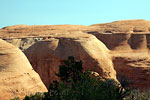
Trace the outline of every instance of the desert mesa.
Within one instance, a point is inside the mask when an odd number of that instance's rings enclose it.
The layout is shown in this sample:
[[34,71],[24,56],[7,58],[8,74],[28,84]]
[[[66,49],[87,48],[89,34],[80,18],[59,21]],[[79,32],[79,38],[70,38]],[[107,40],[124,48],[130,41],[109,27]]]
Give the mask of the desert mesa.
[[[54,74],[58,72],[58,67],[68,56],[72,56],[76,59],[82,61],[84,70],[91,70],[98,73],[103,76],[104,75],[109,78],[111,78],[119,82],[122,77],[126,77],[135,84],[130,84],[131,87],[139,89],[143,89],[150,88],[150,50],[150,21],[142,20],[122,20],[109,23],[98,24],[94,24],[89,26],[77,25],[17,25],[4,27],[0,29],[0,60],[0,73],[1,77],[0,86],[0,92],[1,94],[0,99],[7,100],[17,95],[21,97],[25,96],[27,92],[47,91],[48,86],[53,80],[57,80],[56,74]],[[107,75],[104,73],[110,73]]]

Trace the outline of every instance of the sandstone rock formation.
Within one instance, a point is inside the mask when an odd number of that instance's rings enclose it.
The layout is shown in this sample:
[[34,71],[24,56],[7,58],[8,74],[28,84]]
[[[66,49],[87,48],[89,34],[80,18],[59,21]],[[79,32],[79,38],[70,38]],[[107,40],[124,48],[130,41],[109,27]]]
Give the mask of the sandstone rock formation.
[[105,44],[108,48],[109,49],[113,51],[120,51],[125,52],[129,51],[128,52],[132,50],[141,51],[141,50],[148,51],[150,47],[150,41],[149,43],[150,35],[148,34],[101,34],[98,33],[94,35]]
[[148,34],[150,31],[150,21],[142,20],[122,20],[120,21],[116,21],[111,23],[99,24],[95,24],[91,26],[96,27],[97,27],[95,31],[99,32],[100,33],[113,33],[118,34],[116,33],[127,34]]
[[150,38],[150,30],[149,32],[150,27],[150,23],[149,21],[141,20],[130,20],[126,21],[118,21],[111,23],[103,24],[105,25],[99,24],[93,26],[105,27],[105,30],[103,30],[103,34],[102,35],[100,31],[92,32],[89,33],[94,35],[100,40],[111,50],[110,54],[112,57],[113,63],[117,74],[117,78],[120,79],[120,78],[125,76],[126,77],[130,80],[133,81],[132,87],[142,89],[146,88],[150,88],[149,82],[150,78],[148,77],[150,74],[149,75],[150,69],[150,64],[149,59],[150,61],[150,56],[149,51],[150,51],[149,47],[150,43],[149,44]]
[[[77,59],[82,60],[86,60],[88,57],[87,61],[92,59],[97,59],[101,59],[100,62],[102,62],[102,58],[97,57],[100,53],[97,51],[101,51],[104,49],[98,50],[94,48],[100,48],[98,44],[102,45],[102,41],[106,46],[104,51],[109,51],[106,53],[109,57],[107,58],[112,58],[113,65],[115,69],[117,74],[116,74],[118,79],[123,76],[127,76],[129,79],[135,81],[133,87],[144,88],[150,88],[149,81],[149,77],[150,61],[149,63],[150,56],[149,51],[150,53],[150,21],[142,20],[124,20],[122,21],[117,21],[110,23],[99,24],[95,24],[90,26],[74,25],[46,25],[42,26],[34,25],[33,26],[21,25],[11,26],[0,29],[0,37],[13,44],[17,46],[24,51],[25,49],[26,54],[30,60],[31,64],[35,66],[34,60],[39,65],[49,66],[51,67],[55,65],[58,66],[61,61],[71,54],[71,55],[76,56]],[[99,43],[97,42],[90,42],[92,36],[85,34],[82,36],[83,31],[85,33],[91,34],[95,36],[99,39]],[[37,58],[42,60],[47,59],[45,62],[37,62]],[[28,50],[34,51],[33,48],[37,48],[35,53],[33,52],[27,53]],[[43,69],[39,69],[35,68],[37,72],[44,71]],[[91,64],[97,64],[98,61],[94,61],[92,60]],[[88,56],[84,56],[81,54],[85,54],[85,50]],[[78,46],[83,49],[74,49]],[[51,57],[51,55],[53,59],[48,59],[48,55]],[[78,53],[75,51],[83,51],[82,53]],[[45,76],[44,74],[41,74],[41,78]],[[44,53],[41,53],[40,50],[44,50]],[[69,51],[68,56],[65,51]],[[46,61],[48,63],[54,63],[46,65]],[[46,80],[46,78],[42,78],[42,80]],[[77,33],[79,35],[73,35]],[[58,48],[63,48],[61,50]],[[94,52],[89,54],[89,52]],[[58,70],[54,68],[53,70]],[[47,71],[46,73],[51,72]],[[47,56],[44,58],[42,57]],[[83,42],[78,42],[81,41]],[[79,56],[76,55],[81,55]]]
[[34,25],[30,26],[26,25],[13,25],[15,26],[11,26],[5,27],[1,29],[0,30],[0,37],[3,38],[9,38],[18,37],[16,38],[21,37],[28,37],[37,36],[37,37],[45,35],[44,36],[56,35],[59,34],[64,34],[69,33],[75,31],[87,31],[89,29],[94,29],[96,28],[91,26],[75,25]]
[[108,77],[116,79],[116,73],[113,67],[111,59],[111,56],[108,55],[109,51],[104,44],[100,41],[94,36],[82,33],[78,34],[74,33],[75,34],[61,35],[51,38],[48,40],[41,41],[36,43],[27,49],[25,50],[25,54],[28,58],[34,69],[38,72],[41,77],[43,81],[46,85],[48,87],[50,83],[51,82],[57,78],[55,74],[56,73],[58,72],[58,67],[62,61],[68,58],[68,56],[73,56],[78,60],[82,60],[83,64],[83,68],[86,70],[92,70],[97,72],[101,75],[103,75],[106,73],[104,72],[110,73]]
[[1,29],[0,30],[0,37],[3,38],[10,38],[28,37],[37,36],[35,37],[44,36],[42,35],[47,36],[60,34],[71,33],[69,32],[80,31],[90,33],[97,33],[106,34],[111,33],[116,34],[120,33],[121,34],[149,34],[150,32],[150,21],[142,20],[125,20],[121,21],[117,21],[110,23],[99,24],[95,24],[90,26],[76,25],[30,25],[32,26],[24,25],[17,25],[5,27]]
[[150,84],[149,83],[150,79],[149,75],[150,77],[150,58],[146,58],[146,57],[143,58],[139,55],[143,55],[142,53],[140,54],[135,53],[133,54],[140,57],[123,57],[119,56],[114,58],[113,61],[114,66],[117,73],[117,78],[119,79],[124,78],[128,78],[129,80],[132,84],[129,85],[133,88],[143,89],[147,89],[150,88]]
[[16,47],[2,40],[0,40],[0,100],[8,100],[15,97],[15,96],[24,97],[25,95],[29,95],[30,93],[34,93],[39,91],[43,92],[48,90],[46,88],[45,86],[41,80],[38,74],[34,71],[24,54]]

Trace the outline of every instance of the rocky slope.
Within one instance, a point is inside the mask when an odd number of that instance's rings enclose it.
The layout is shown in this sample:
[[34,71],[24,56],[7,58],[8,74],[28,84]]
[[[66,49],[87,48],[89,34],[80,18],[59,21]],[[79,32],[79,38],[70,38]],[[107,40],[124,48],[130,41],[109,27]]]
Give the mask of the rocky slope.
[[0,100],[8,100],[15,97],[15,96],[24,97],[25,95],[29,95],[30,93],[34,93],[39,91],[43,92],[48,90],[46,88],[45,86],[41,80],[38,74],[34,71],[32,67],[23,53],[16,47],[0,39]]
[[[58,66],[60,61],[66,58],[67,56],[72,55],[76,57],[77,59],[82,60],[87,63],[86,58],[91,64],[88,63],[87,66],[104,62],[107,62],[106,57],[109,61],[111,64],[112,62],[115,69],[114,71],[112,67],[106,67],[107,68],[112,68],[108,71],[112,71],[113,75],[110,76],[115,76],[115,72],[116,70],[118,80],[121,76],[125,76],[134,81],[133,87],[144,88],[150,88],[148,75],[149,77],[150,61],[149,63],[150,54],[149,56],[150,42],[150,21],[142,20],[126,20],[124,21],[118,21],[110,23],[99,24],[95,24],[90,26],[72,25],[56,25],[34,26],[27,26],[23,25],[11,26],[0,29],[0,37],[13,44],[17,46],[25,52],[30,61],[33,66],[38,65],[42,65],[47,67],[40,69],[41,66],[35,67],[36,71],[40,73],[42,79],[46,81],[51,72],[52,71],[47,71],[47,78],[44,78],[45,75],[41,73],[45,69],[54,66],[54,65]],[[96,71],[101,73],[99,70],[105,68],[106,65],[110,65],[108,63],[98,67],[101,68]],[[37,62],[38,59],[43,60],[45,59],[45,62]],[[92,35],[96,36],[98,38],[93,37]],[[106,54],[108,56],[103,56]],[[56,70],[55,68],[51,70]],[[48,82],[43,82],[46,83]]]

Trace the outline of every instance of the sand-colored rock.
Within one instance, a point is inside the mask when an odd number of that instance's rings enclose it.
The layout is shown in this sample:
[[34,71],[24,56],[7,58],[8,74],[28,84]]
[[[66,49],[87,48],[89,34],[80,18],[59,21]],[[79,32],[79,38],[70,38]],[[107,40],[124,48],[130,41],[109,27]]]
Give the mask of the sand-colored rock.
[[35,43],[42,40],[45,40],[45,37],[33,37],[35,38],[31,37],[28,37],[24,38],[17,38],[9,39],[5,39],[6,41],[14,45],[23,51],[30,47],[31,46]]
[[148,51],[150,47],[149,44],[150,39],[149,34],[100,34],[99,33],[95,34],[96,37],[105,44],[108,48],[109,49],[115,51],[129,52],[133,50],[139,51],[144,50],[144,51]]
[[60,34],[64,34],[76,31],[87,31],[89,29],[95,29],[95,27],[91,26],[75,25],[30,25],[32,26],[24,25],[13,25],[15,26],[11,26],[5,27],[1,29],[0,30],[0,36],[1,38],[5,38],[22,37],[37,36],[37,37],[42,36],[47,36]]
[[[128,52],[126,51],[131,51],[132,48],[131,47],[129,42],[130,40],[130,34],[100,34],[98,33],[94,35],[96,36],[96,37],[106,45],[109,50],[125,51]],[[123,48],[125,49],[122,49]]]
[[0,40],[0,100],[8,100],[15,97],[15,96],[24,97],[25,95],[29,95],[30,93],[34,93],[39,91],[43,92],[48,90],[46,88],[45,86],[41,80],[38,74],[34,71],[32,67],[23,53],[16,47],[2,40]]
[[[43,63],[35,61],[39,65],[43,65],[48,62],[54,63],[49,66],[54,66],[58,62],[62,62],[58,60],[62,60],[66,58],[67,57],[63,57],[63,55],[67,55],[67,56],[71,54],[77,56],[76,58],[80,60],[87,60],[87,61],[96,57],[92,55],[96,55],[99,54],[97,51],[95,43],[91,42],[91,45],[89,42],[90,37],[86,35],[82,36],[82,32],[94,35],[98,38],[100,42],[99,43],[103,42],[108,49],[103,51],[108,51],[107,55],[111,58],[112,57],[113,64],[115,69],[117,72],[117,78],[121,77],[122,75],[126,75],[130,80],[134,80],[135,82],[136,83],[132,86],[134,87],[141,88],[150,88],[149,82],[149,78],[144,79],[144,77],[148,77],[149,75],[150,63],[149,65],[150,51],[150,21],[142,20],[123,20],[121,21],[116,21],[111,23],[95,24],[90,26],[74,25],[34,25],[30,26],[26,25],[21,25],[11,26],[0,29],[0,37],[13,44],[17,46],[24,51],[25,50],[31,47],[31,46],[35,48],[41,48],[38,50],[34,49],[35,51],[39,53],[34,53],[30,55],[29,56],[29,60],[33,62],[34,62],[31,58],[36,59],[35,55],[39,60],[39,56],[44,57],[46,54],[46,52],[51,52],[50,55],[54,59],[47,60]],[[82,44],[80,44],[83,49],[79,50],[75,48],[74,44],[78,43],[77,40],[83,40],[84,38],[85,43],[79,42]],[[78,54],[76,51],[96,52],[86,56],[85,56],[84,52]],[[45,55],[39,51],[41,50],[45,51]],[[92,64],[97,64],[98,61],[94,61],[96,62],[92,62]],[[78,36],[73,34],[77,34],[75,33],[79,33]],[[40,70],[45,71],[42,69],[36,69],[40,71]],[[64,49],[59,49],[56,47],[62,48]],[[81,55],[81,57],[80,57],[76,55]],[[69,34],[71,38],[72,37],[70,40],[69,36]],[[46,73],[50,72],[51,71],[47,71]],[[64,52],[67,50],[69,52]],[[147,70],[143,72],[146,68]],[[84,54],[84,56],[82,55],[80,54]],[[95,58],[99,59],[99,57]],[[45,59],[47,58],[43,58],[41,59]],[[102,47],[101,50],[99,51],[102,51]],[[43,79],[46,80],[46,78]],[[37,42],[40,41],[42,42]],[[40,45],[39,47],[37,46]],[[77,47],[79,46],[78,44]],[[34,51],[33,49],[31,50]]]
[[[130,84],[130,85],[132,88],[145,89],[149,89],[150,87],[149,80],[150,82],[150,58],[145,58],[147,57],[142,58],[141,56],[139,57],[124,57],[118,56],[120,57],[115,57],[113,60],[113,62],[115,69],[117,73],[117,79],[120,79],[125,77],[128,78],[129,81],[133,83],[134,84]],[[133,54],[137,56],[139,55],[141,55],[143,54],[135,53]]]
[[104,75],[104,72],[108,72],[110,76],[106,76],[108,77],[116,79],[116,73],[114,69],[112,64],[111,57],[109,54],[109,51],[104,44],[100,41],[94,36],[82,33],[78,34],[77,34],[73,33],[75,34],[65,35],[60,35],[56,37],[51,38],[48,40],[41,41],[36,43],[29,48],[25,50],[25,54],[28,58],[34,69],[38,72],[46,86],[48,86],[50,82],[51,82],[57,78],[55,74],[56,73],[58,72],[58,67],[61,63],[63,59],[64,60],[68,58],[68,56],[73,56],[78,60],[82,60],[83,64],[83,68],[86,70],[92,70],[99,73],[100,75]]
[[119,79],[124,76],[128,78],[129,80],[134,82],[135,83],[129,86],[136,88],[141,89],[143,89],[150,88],[149,81],[150,81],[149,77],[150,69],[150,48],[149,43],[150,39],[149,34],[100,34],[98,33],[94,35],[105,44],[109,49],[111,51],[110,54],[112,56],[113,64],[117,74],[117,79]]
[[111,23],[97,24],[92,25],[92,26],[97,27],[97,32],[102,33],[113,33],[118,34],[116,33],[127,34],[145,34],[150,33],[150,21],[142,20],[122,20],[120,21],[116,21]]
[[35,36],[37,37],[45,35],[49,36],[52,35],[63,34],[72,32],[76,31],[80,31],[90,33],[94,33],[96,32],[102,34],[109,33],[118,34],[150,34],[150,21],[142,20],[124,20],[120,21],[116,21],[111,23],[98,24],[94,24],[90,26],[76,25],[29,25],[31,26],[25,25],[20,25],[8,26],[0,29],[0,38],[9,38],[18,37],[16,38],[23,37]]

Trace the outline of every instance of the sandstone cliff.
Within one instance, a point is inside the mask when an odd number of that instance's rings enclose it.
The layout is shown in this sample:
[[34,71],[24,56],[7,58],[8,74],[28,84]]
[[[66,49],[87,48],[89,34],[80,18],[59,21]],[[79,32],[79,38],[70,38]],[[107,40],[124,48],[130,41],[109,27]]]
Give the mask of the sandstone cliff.
[[30,93],[34,93],[39,91],[43,92],[48,90],[46,88],[45,86],[41,80],[38,74],[34,71],[24,54],[16,47],[2,40],[0,40],[0,100],[8,100],[15,97],[15,96],[24,97],[25,95],[29,95]]
[[[93,59],[101,59],[100,62],[107,62],[106,58],[96,57],[100,54],[104,55],[107,54],[110,61],[111,59],[115,69],[113,77],[115,76],[115,70],[118,79],[123,76],[127,76],[129,79],[135,81],[133,87],[144,88],[150,88],[149,82],[149,78],[150,62],[149,63],[150,57],[149,51],[150,49],[150,21],[142,20],[125,20],[123,21],[118,21],[110,23],[99,24],[95,24],[90,26],[74,25],[47,25],[43,26],[33,25],[34,26],[21,25],[11,26],[0,29],[0,37],[13,44],[17,46],[21,49],[26,52],[26,54],[30,61],[33,66],[35,66],[35,62],[37,62],[37,65],[42,65],[47,66],[45,69],[50,65],[50,68],[56,64],[56,67],[59,61],[63,60],[67,56],[71,55],[76,56],[77,59],[82,60],[89,60],[89,62],[92,62],[91,64],[97,64],[98,60],[93,62]],[[48,59],[48,55],[54,59],[47,60],[42,63],[36,61],[39,59],[43,60]],[[41,74],[41,79],[46,80],[46,78],[42,78],[46,75]],[[43,69],[39,69],[35,67],[38,72],[45,70]],[[92,35],[97,37],[97,39],[91,39]],[[29,52],[29,50],[33,51],[27,54],[27,50]],[[84,37],[80,34],[84,33]],[[103,42],[105,46],[102,46],[102,42]],[[78,47],[83,49],[75,49]],[[43,54],[40,50],[44,50]],[[67,55],[65,51],[68,51],[68,55]],[[100,50],[95,48],[101,48]],[[88,36],[87,34],[92,34]],[[104,51],[102,54],[102,49]],[[77,52],[81,52],[80,54]],[[89,56],[82,56],[87,55]],[[44,58],[42,57],[47,56]],[[50,72],[47,71],[46,73]],[[75,34],[78,33],[78,35]],[[96,40],[99,39],[99,43],[98,40]],[[35,54],[34,52],[35,49]],[[99,71],[101,70],[96,70]]]

